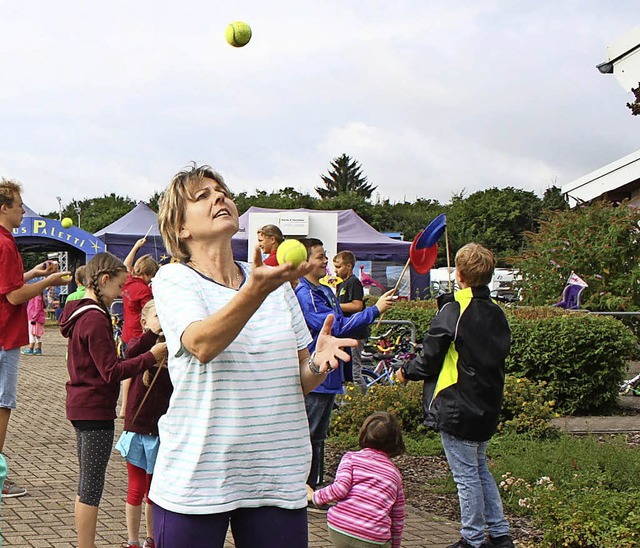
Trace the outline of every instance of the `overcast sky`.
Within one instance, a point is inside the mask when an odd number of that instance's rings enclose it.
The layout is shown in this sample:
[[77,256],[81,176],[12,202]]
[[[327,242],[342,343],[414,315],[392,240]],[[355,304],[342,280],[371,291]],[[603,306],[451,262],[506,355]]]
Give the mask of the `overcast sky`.
[[[222,1],[111,0],[99,3],[82,0],[0,0],[0,127],[0,175],[19,180],[24,186],[24,202],[41,214],[57,209],[56,195],[64,202],[116,192],[140,201],[148,198],[191,160],[209,164],[222,173],[233,192],[293,188],[313,195],[332,159],[344,153],[358,160],[382,199],[414,201],[418,197],[447,203],[453,194],[509,185],[541,194],[550,184],[561,186],[639,148],[640,117],[633,117],[624,104],[631,100],[612,75],[601,75],[594,66],[606,59],[606,47],[640,23],[638,1],[490,0],[340,0],[240,0]],[[236,19],[250,23],[254,37],[245,48],[233,48],[224,41],[225,26]]]

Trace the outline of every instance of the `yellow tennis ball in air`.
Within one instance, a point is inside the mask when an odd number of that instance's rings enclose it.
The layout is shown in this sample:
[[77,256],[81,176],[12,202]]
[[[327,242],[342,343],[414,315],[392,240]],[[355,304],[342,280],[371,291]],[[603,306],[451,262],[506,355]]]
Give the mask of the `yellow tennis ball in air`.
[[71,227],[73,224],[72,218],[66,217],[62,219],[61,224],[63,227],[63,228],[67,229]]
[[252,32],[250,27],[246,22],[237,21],[228,25],[225,32],[225,38],[229,44],[235,47],[243,47],[249,42],[252,36]]
[[277,247],[276,257],[279,264],[291,263],[295,267],[307,260],[307,251],[304,245],[296,239],[287,239]]

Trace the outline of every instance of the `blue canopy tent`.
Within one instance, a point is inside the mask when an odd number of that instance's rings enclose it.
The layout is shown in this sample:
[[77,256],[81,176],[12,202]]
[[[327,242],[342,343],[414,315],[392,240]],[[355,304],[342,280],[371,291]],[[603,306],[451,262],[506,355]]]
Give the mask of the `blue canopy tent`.
[[157,214],[143,202],[139,202],[131,211],[111,224],[95,233],[95,236],[104,242],[108,251],[121,259],[126,257],[137,240],[146,235],[147,243],[139,250],[137,256],[149,254],[159,263],[166,262],[169,258],[159,232]]

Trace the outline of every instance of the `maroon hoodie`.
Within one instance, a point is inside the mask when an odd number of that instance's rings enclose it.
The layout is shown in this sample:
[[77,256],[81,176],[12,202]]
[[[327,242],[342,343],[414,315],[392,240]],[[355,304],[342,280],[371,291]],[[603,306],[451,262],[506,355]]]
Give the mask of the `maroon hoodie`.
[[[123,360],[118,358],[109,315],[98,307],[97,303],[90,298],[68,302],[60,319],[60,329],[63,336],[69,339],[67,363],[70,380],[66,383],[67,394],[66,411],[68,420],[114,420],[116,416],[116,407],[120,389],[120,381],[134,376],[154,367],[156,363],[155,356],[149,351],[130,359]],[[85,309],[89,304],[94,306]]]
[[[143,383],[143,375],[138,375],[131,380],[128,395],[125,416],[124,430],[147,435],[158,436],[158,419],[167,412],[173,388],[167,368],[163,367],[159,372],[155,370],[151,372],[152,379],[157,373],[158,377],[151,390]],[[158,336],[150,331],[145,331],[141,337],[131,339],[127,347],[127,357],[137,356],[151,348],[157,342]],[[146,399],[142,408],[140,406],[146,395]]]

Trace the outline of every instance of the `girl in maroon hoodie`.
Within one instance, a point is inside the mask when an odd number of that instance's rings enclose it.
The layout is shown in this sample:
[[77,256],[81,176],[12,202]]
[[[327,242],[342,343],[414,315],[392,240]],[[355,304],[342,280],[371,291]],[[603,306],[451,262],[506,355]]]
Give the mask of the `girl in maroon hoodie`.
[[134,376],[151,369],[166,358],[166,343],[155,344],[149,351],[130,359],[122,360],[117,357],[109,310],[114,299],[120,296],[122,287],[127,277],[127,269],[121,261],[110,253],[99,253],[92,258],[85,269],[86,285],[85,298],[70,303],[65,307],[60,323],[61,333],[69,339],[67,364],[70,378],[66,385],[67,391],[66,414],[76,431],[79,472],[78,488],[75,506],[75,521],[79,548],[94,548],[97,523],[98,508],[104,487],[106,468],[113,444],[115,411],[121,380]]

